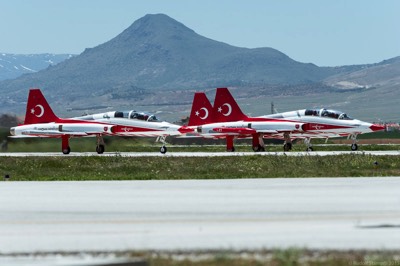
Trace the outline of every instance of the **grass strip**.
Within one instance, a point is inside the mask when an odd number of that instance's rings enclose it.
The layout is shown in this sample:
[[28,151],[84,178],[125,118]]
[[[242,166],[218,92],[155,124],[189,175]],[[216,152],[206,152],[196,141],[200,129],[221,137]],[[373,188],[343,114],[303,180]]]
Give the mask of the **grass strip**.
[[132,265],[136,265],[135,261],[138,265],[159,266],[261,266],[267,265],[276,266],[347,266],[351,265],[355,266],[376,265],[399,265],[400,259],[397,250],[315,250],[293,247],[285,249],[238,250],[175,250],[177,251],[140,250],[109,252],[62,252],[38,253],[32,254],[28,253],[0,254],[0,259],[2,256],[31,259],[36,258],[42,259],[48,257],[56,257],[102,258],[112,257],[119,258],[123,260],[132,261]]
[[361,154],[347,154],[332,156],[276,156],[272,155],[258,156],[224,157],[125,157],[118,155],[110,157],[93,156],[81,157],[0,157],[0,175],[9,175],[11,180],[17,181],[92,180],[164,180],[175,179],[222,179],[255,178],[300,177],[344,177],[381,176],[400,176],[400,163],[399,156],[380,156]]
[[269,265],[276,266],[298,266],[302,265],[307,266],[345,266],[352,265],[356,266],[371,265],[398,265],[400,262],[398,252],[394,251],[380,251],[352,250],[342,251],[328,250],[327,251],[292,248],[286,249],[265,250],[253,251],[240,251],[234,252],[230,250],[213,252],[194,252],[190,253],[186,252],[174,252],[170,253],[164,252],[142,254],[142,257],[147,258],[148,265],[153,266],[161,265],[168,266],[248,266],[257,266]]

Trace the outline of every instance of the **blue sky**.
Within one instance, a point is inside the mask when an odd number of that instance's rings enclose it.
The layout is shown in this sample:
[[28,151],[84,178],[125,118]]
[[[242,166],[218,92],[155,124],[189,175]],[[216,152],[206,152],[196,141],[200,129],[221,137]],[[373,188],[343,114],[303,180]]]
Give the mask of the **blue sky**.
[[333,66],[355,64],[374,63],[400,55],[400,1],[396,0],[251,0],[244,1],[220,0],[145,0],[139,1],[131,0],[0,0],[0,53],[81,53],[85,48],[94,47],[111,39],[128,27],[136,20],[147,14],[164,13],[184,24],[203,36],[237,46],[250,48],[261,47],[272,47],[301,62],[314,63],[320,66]]

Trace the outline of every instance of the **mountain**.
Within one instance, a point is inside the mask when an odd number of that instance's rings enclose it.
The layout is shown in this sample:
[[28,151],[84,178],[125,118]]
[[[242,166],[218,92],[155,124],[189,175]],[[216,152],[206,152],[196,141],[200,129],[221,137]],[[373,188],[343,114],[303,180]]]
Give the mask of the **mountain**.
[[272,84],[287,83],[292,84],[318,81],[334,73],[331,68],[320,68],[315,65],[296,62],[284,54],[272,48],[262,48],[252,49],[236,47],[209,39],[199,35],[179,22],[163,14],[147,15],[136,21],[132,25],[110,41],[93,48],[87,49],[81,54],[37,73],[25,75],[14,80],[0,82],[0,92],[6,92],[13,91],[10,97],[18,99],[18,94],[23,90],[25,95],[28,87],[40,87],[45,91],[65,97],[69,99],[86,95],[102,95],[121,92],[123,94],[135,88],[155,90],[187,89],[192,88],[204,88],[260,83]]
[[[265,102],[275,101],[287,103],[281,111],[319,106],[343,107],[356,114],[361,114],[360,119],[368,117],[364,107],[359,105],[370,101],[369,98],[383,89],[383,81],[391,77],[396,80],[398,58],[371,65],[358,65],[334,67],[319,67],[313,64],[297,62],[274,48],[240,48],[201,36],[181,23],[163,14],[155,14],[142,17],[114,38],[93,48],[88,48],[81,54],[35,73],[25,74],[15,79],[0,81],[0,111],[15,112],[23,115],[28,89],[32,87],[40,87],[57,113],[62,115],[68,110],[72,111],[71,116],[78,112],[94,112],[113,109],[134,109],[169,112],[168,116],[175,119],[188,114],[194,90],[206,90],[217,87],[230,87],[243,98],[253,114],[265,114]],[[368,108],[375,108],[374,117],[380,117],[387,114],[384,95],[378,101],[371,102]],[[400,92],[393,87],[389,100],[398,99]],[[355,89],[347,86],[353,82],[362,86]],[[392,112],[390,119],[397,116]],[[375,75],[376,82],[370,79]],[[387,75],[386,70],[394,73]]]
[[44,69],[51,65],[55,65],[63,61],[72,57],[74,55],[68,54],[25,54],[27,55],[19,54],[12,54],[0,53],[0,80],[11,79],[17,78],[23,74],[34,73]]

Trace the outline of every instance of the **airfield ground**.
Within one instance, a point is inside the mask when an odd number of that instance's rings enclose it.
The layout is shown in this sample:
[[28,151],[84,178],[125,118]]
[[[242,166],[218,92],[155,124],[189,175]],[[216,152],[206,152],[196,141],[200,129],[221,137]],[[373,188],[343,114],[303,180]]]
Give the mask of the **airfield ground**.
[[[117,153],[112,156],[95,156],[75,157],[70,156],[24,157],[0,156],[0,173],[4,178],[7,174],[10,178],[0,186],[4,188],[4,184],[15,181],[86,180],[118,180],[195,179],[249,178],[304,177],[355,177],[370,176],[379,179],[385,176],[400,177],[400,164],[399,155],[370,155],[361,153],[345,154],[330,156],[242,156],[202,158],[156,157],[125,158]],[[374,249],[312,249],[302,246],[285,248],[269,249],[248,249],[178,250],[172,251],[131,249],[114,252],[35,252],[31,253],[17,252],[8,253],[0,250],[0,264],[11,265],[41,265],[40,263],[28,264],[23,262],[36,260],[51,261],[45,265],[68,265],[58,262],[65,257],[79,260],[89,257],[97,258],[112,257],[121,258],[125,260],[138,259],[148,265],[175,265],[179,266],[218,265],[328,265],[400,265],[400,257],[397,249],[378,248]],[[59,152],[59,140],[51,140],[42,145],[42,140],[21,141],[10,142],[8,148],[15,151],[49,151]],[[144,144],[131,139],[124,139],[107,143],[109,150],[157,152],[160,144],[153,144],[153,140]],[[400,138],[359,139],[360,150],[384,150],[399,151]],[[194,152],[205,151],[223,153],[224,146],[190,146],[170,145],[169,152],[187,152],[190,148]],[[93,139],[71,140],[75,151],[93,151]],[[348,150],[348,140],[330,140],[330,143],[339,143],[339,145],[316,145],[317,150]],[[398,237],[398,223],[370,229],[374,234],[392,229],[391,239]],[[249,152],[249,146],[238,145],[239,150]],[[269,148],[273,151],[281,151],[280,145],[274,145]],[[295,152],[303,151],[304,146],[297,146]],[[9,202],[13,197],[7,197],[2,203]],[[368,196],[373,198],[378,195],[374,193]],[[3,230],[7,231],[3,221]]]

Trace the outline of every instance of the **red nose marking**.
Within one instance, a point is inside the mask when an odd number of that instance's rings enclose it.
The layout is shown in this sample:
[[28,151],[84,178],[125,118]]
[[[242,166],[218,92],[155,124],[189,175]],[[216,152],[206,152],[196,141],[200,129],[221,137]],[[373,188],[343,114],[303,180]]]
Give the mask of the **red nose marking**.
[[381,125],[375,124],[374,124],[370,126],[370,129],[375,132],[376,131],[380,131],[385,130],[385,127]]

